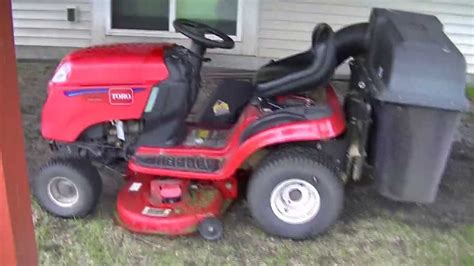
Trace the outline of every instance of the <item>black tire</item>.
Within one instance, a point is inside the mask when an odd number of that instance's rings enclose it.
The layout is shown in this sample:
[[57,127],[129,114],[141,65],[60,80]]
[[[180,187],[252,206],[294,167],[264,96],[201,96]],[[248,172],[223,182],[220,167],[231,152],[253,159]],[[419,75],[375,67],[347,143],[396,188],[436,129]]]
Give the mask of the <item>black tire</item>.
[[222,237],[223,233],[223,227],[222,222],[218,219],[214,217],[209,217],[200,222],[198,226],[198,231],[203,239],[210,241],[216,241],[220,239]]
[[[273,151],[263,160],[250,179],[247,195],[248,204],[252,215],[262,230],[273,235],[294,239],[304,239],[313,237],[327,230],[337,219],[342,211],[344,192],[343,183],[340,177],[339,171],[332,165],[328,159],[313,149],[300,147],[290,147]],[[286,222],[278,217],[272,209],[271,202],[271,196],[274,189],[283,182],[292,179],[296,179],[305,181],[315,188],[320,198],[320,206],[314,217],[309,217],[310,220],[298,224]]]
[[[32,190],[38,202],[44,209],[53,214],[64,218],[83,217],[90,213],[96,206],[102,191],[102,182],[99,174],[96,168],[88,160],[81,158],[53,158],[47,164],[42,167],[37,175],[32,181]],[[73,184],[73,191],[77,191],[77,199],[73,196],[73,201],[66,203],[66,207],[62,201],[63,207],[59,201],[53,199],[53,187],[54,180],[59,178],[66,181],[70,188],[69,184]]]

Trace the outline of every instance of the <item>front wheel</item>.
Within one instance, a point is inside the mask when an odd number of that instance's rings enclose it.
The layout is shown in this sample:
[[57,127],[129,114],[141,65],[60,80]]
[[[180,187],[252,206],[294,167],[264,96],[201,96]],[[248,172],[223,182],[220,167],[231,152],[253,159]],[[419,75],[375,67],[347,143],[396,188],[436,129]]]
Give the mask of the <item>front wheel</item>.
[[343,201],[343,185],[337,171],[329,161],[312,149],[297,147],[292,147],[274,152],[265,158],[253,175],[249,183],[247,198],[252,215],[263,230],[274,235],[296,239],[303,239],[312,237],[325,231],[336,221],[342,209]]
[[42,167],[37,175],[32,181],[32,189],[37,200],[40,205],[49,212],[58,216],[66,218],[86,216],[95,208],[102,190],[102,182],[99,174],[96,168],[88,161],[82,158],[56,158],[51,160],[43,167]]

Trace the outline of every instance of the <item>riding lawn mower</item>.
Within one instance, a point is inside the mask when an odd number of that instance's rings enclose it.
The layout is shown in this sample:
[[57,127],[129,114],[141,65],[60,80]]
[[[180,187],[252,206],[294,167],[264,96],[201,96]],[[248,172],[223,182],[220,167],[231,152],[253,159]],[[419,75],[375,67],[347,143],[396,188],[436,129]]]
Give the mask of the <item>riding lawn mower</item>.
[[[343,208],[344,184],[372,176],[376,190],[384,196],[397,201],[428,203],[434,201],[461,113],[468,105],[465,93],[465,61],[461,53],[443,32],[442,23],[434,16],[393,10],[373,9],[369,22],[351,25],[334,32],[328,24],[318,24],[312,33],[311,46],[307,51],[269,63],[258,70],[252,81],[226,79],[213,92],[199,114],[190,120],[190,113],[200,89],[201,71],[207,48],[232,49],[235,41],[221,31],[198,22],[182,19],[174,20],[174,28],[192,40],[190,48],[168,43],[112,44],[79,49],[64,57],[49,83],[47,99],[42,110],[41,132],[55,154],[31,182],[34,193],[42,208],[60,217],[82,217],[93,211],[101,194],[102,184],[96,165],[127,161],[125,184],[117,195],[116,220],[132,232],[171,235],[190,234],[197,231],[207,240],[218,240],[223,232],[221,218],[240,190],[245,190],[250,213],[262,230],[273,235],[295,239],[306,239],[326,231],[337,219]],[[337,66],[348,61],[351,69],[349,88],[345,93],[337,92],[330,82]],[[261,158],[251,167],[243,167],[252,156]],[[242,179],[249,179],[245,188],[242,184]]]

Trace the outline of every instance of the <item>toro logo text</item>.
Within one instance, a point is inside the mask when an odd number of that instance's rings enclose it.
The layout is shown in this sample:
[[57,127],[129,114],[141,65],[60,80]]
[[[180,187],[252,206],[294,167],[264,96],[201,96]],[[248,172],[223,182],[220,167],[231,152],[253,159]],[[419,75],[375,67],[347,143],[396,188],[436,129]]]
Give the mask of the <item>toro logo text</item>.
[[133,90],[130,88],[118,88],[114,89],[110,89],[109,92],[109,103],[112,105],[129,105],[133,104],[134,98]]

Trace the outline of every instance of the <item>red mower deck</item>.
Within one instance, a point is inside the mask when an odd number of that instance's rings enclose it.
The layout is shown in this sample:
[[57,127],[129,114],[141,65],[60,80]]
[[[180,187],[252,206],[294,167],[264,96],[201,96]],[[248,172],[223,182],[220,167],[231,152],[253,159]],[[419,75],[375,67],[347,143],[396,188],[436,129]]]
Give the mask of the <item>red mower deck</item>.
[[139,233],[146,233],[170,235],[180,235],[189,234],[195,232],[199,224],[208,217],[220,217],[221,215],[237,195],[237,188],[236,179],[232,178],[223,182],[203,184],[193,183],[186,181],[180,182],[182,189],[181,194],[178,199],[174,199],[167,202],[166,198],[160,199],[160,196],[152,192],[152,183],[158,180],[151,176],[142,175],[133,177],[120,191],[118,195],[116,208],[117,214],[121,224],[126,228],[131,231]]

